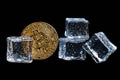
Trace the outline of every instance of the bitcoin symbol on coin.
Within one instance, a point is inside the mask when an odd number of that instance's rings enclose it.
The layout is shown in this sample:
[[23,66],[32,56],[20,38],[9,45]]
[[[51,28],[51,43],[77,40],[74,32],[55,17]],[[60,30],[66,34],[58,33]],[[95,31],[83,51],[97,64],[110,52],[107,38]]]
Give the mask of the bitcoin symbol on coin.
[[23,36],[27,36],[31,37],[33,41],[32,44],[32,55],[33,59],[40,60],[46,59],[50,57],[55,51],[57,49],[58,43],[58,35],[55,29],[49,24],[45,22],[35,22],[30,24],[22,31],[21,35]]

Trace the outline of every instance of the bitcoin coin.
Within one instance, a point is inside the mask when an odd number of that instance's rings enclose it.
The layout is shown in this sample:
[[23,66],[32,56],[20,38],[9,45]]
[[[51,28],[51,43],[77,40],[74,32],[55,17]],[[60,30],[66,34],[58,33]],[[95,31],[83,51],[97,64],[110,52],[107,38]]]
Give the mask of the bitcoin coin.
[[53,55],[53,54],[56,50],[58,45],[58,35],[54,27],[49,24],[45,22],[34,22],[25,27],[25,30],[24,28],[21,34],[23,36],[28,36],[32,38],[32,58],[36,60],[43,60],[48,58]]

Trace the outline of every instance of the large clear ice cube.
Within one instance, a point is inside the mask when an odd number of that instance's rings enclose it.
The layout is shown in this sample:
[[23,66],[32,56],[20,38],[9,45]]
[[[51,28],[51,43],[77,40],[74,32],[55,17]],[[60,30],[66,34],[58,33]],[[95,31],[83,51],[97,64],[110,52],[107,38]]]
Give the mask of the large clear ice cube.
[[58,56],[60,59],[67,60],[85,60],[86,58],[86,53],[83,49],[82,46],[84,42],[80,39],[78,38],[60,38],[59,41],[59,51]]
[[32,39],[30,37],[22,36],[18,37],[12,36],[11,37],[7,37],[7,60],[8,62],[23,63],[31,63],[32,61]]
[[92,36],[90,40],[85,43],[82,47],[88,52],[88,54],[92,55],[91,56],[95,61],[97,63],[105,62],[111,54],[117,50],[117,48],[114,44],[113,45],[103,32],[100,32],[96,33]]
[[89,34],[88,25],[89,24],[88,20],[87,20],[84,18],[66,18],[66,22],[65,26],[66,26],[65,32],[65,36],[69,38],[69,37],[80,38],[86,40],[90,39],[89,38]]

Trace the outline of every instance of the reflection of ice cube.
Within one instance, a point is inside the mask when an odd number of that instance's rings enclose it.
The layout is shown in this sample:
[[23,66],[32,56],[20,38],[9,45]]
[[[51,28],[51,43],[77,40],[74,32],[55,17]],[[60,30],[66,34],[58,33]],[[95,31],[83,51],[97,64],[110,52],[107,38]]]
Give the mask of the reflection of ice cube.
[[82,47],[83,41],[81,39],[75,38],[60,38],[59,41],[59,52],[58,56],[60,59],[69,60],[85,60],[86,58],[86,54]]
[[86,40],[89,38],[88,27],[88,23],[90,23],[86,20],[84,19],[86,18],[66,18],[66,25],[65,36],[68,37],[73,37],[76,38],[74,37],[79,38]]
[[87,54],[90,54],[93,59],[94,59],[96,63],[100,63],[106,61],[111,54],[117,50],[117,48],[114,44],[113,45],[103,32],[97,32],[99,33],[95,33],[89,41],[85,43],[82,47],[89,53]]
[[11,62],[24,63],[31,63],[32,61],[32,39],[29,37],[22,36],[20,37],[7,37],[7,61]]

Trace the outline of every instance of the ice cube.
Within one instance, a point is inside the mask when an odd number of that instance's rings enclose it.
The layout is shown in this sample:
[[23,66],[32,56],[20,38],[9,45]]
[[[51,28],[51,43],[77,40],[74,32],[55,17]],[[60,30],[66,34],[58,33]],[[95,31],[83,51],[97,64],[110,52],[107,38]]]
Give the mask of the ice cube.
[[7,57],[6,55],[7,59],[8,62],[23,63],[31,63],[32,61],[32,39],[30,37],[22,36],[19,37],[15,36],[10,36],[12,37],[7,37]]
[[117,50],[117,48],[114,44],[113,45],[103,32],[100,32],[96,33],[92,36],[90,40],[85,43],[82,47],[88,52],[88,54],[92,55],[91,56],[95,61],[97,63],[105,62],[111,54]]
[[69,60],[85,60],[86,58],[86,53],[83,49],[82,46],[84,42],[80,39],[78,38],[60,38],[59,41],[59,52],[58,56],[60,59]]
[[69,37],[80,38],[84,40],[88,40],[89,39],[89,35],[88,24],[89,24],[88,20],[87,20],[84,18],[66,18],[66,26],[65,24],[66,27],[65,32],[65,36],[69,38]]

